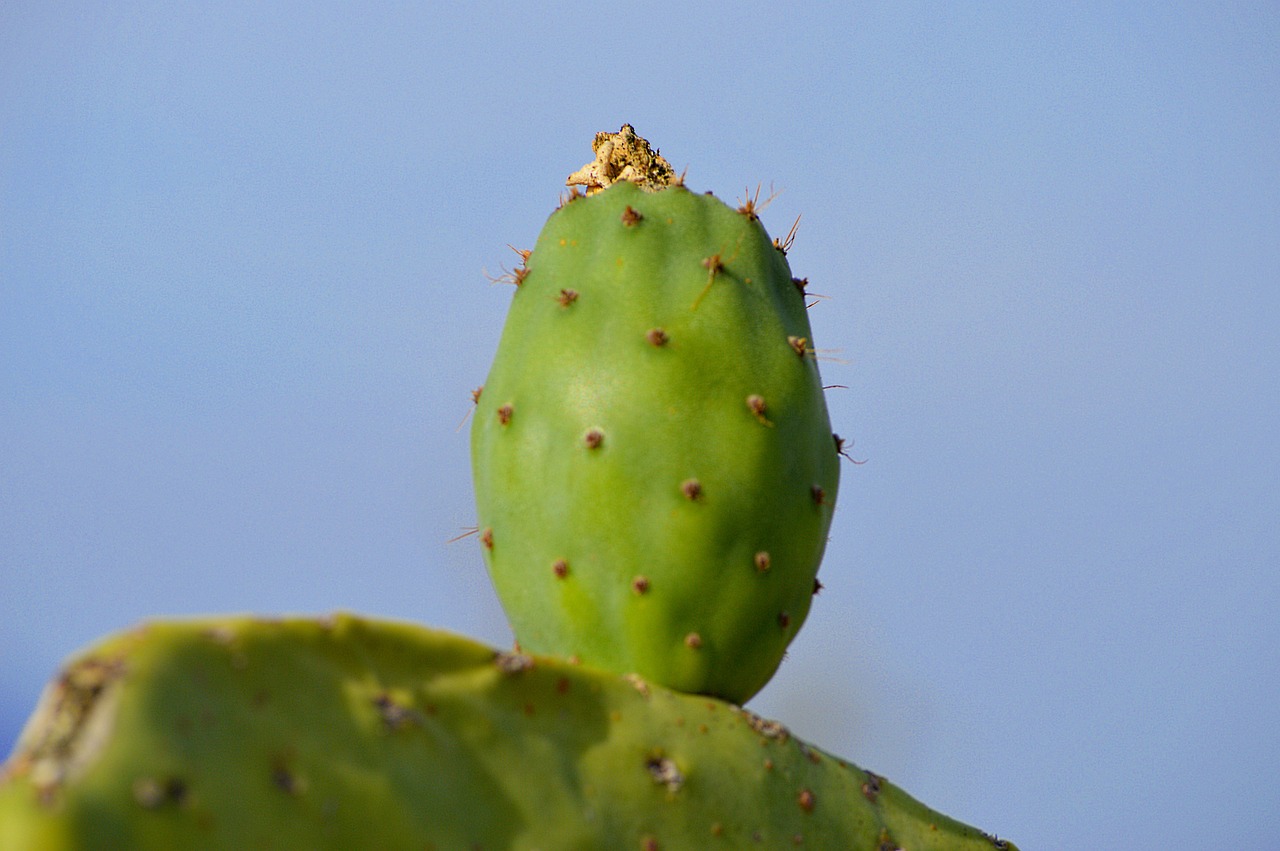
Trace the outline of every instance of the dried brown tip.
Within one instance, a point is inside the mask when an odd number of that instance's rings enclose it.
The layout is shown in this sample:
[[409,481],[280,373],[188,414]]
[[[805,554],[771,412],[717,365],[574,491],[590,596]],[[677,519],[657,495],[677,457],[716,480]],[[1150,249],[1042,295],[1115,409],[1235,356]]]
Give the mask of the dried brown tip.
[[592,146],[596,158],[566,178],[566,186],[584,186],[589,196],[617,182],[628,181],[647,191],[656,191],[679,182],[673,168],[645,139],[637,135],[630,124],[624,124],[617,133],[601,132],[596,134]]
[[494,546],[494,536],[492,528],[485,528],[480,534],[479,539],[482,545],[487,549],[492,550]]

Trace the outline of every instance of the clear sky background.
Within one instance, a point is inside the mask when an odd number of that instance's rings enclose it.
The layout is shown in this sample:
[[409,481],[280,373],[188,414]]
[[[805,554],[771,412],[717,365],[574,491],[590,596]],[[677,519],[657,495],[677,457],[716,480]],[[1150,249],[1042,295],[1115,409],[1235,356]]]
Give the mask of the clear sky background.
[[353,611],[422,621],[502,645],[511,640],[473,539],[445,543],[474,522],[466,430],[458,429],[495,348],[511,289],[488,282],[533,241],[595,133],[630,121],[701,189],[732,200],[759,183],[782,191],[763,218],[775,236],[804,214],[789,261],[826,299],[810,311],[818,347],[838,350],[823,366],[834,423],[866,465],[847,465],[822,578],[826,585],[779,676],[751,705],[825,748],[884,774],[936,808],[1033,849],[1275,848],[1280,815],[1280,141],[1280,8],[1273,3],[650,3],[57,3],[10,0],[0,8],[0,746],[4,754],[59,660],[96,637],[155,615]]

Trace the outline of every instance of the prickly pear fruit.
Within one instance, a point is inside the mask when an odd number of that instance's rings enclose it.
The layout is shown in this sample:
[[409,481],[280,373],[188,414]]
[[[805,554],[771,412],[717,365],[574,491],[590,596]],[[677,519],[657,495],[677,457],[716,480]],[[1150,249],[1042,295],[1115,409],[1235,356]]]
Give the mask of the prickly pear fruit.
[[684,695],[547,658],[503,654],[465,639],[415,626],[340,616],[320,620],[231,618],[152,623],[107,639],[77,656],[50,686],[0,775],[0,847],[8,851],[209,848],[550,849],[815,848],[980,851],[1013,847],[927,809],[882,778],[803,743],[780,726],[718,700]]
[[597,137],[597,160],[570,179],[590,183],[587,197],[575,197],[552,214],[523,266],[512,275],[517,287],[493,366],[479,396],[471,435],[480,538],[489,570],[521,648],[569,657],[618,673],[633,672],[679,690],[744,702],[767,683],[807,615],[836,497],[839,464],[813,347],[802,281],[792,278],[783,245],[770,241],[751,198],[738,210],[684,188],[656,154],[625,125],[621,133]]

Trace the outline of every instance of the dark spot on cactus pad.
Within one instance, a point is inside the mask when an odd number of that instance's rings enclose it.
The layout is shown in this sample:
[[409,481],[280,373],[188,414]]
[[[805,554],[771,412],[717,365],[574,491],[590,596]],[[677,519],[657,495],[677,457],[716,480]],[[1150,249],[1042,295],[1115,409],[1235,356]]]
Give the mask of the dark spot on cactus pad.
[[643,216],[630,205],[626,206],[621,218],[623,224],[629,228],[637,224],[642,220]]
[[559,579],[563,579],[569,574],[569,565],[565,559],[557,559],[552,566],[553,574]]
[[300,778],[284,763],[278,761],[273,765],[271,773],[271,780],[276,787],[287,794],[292,795],[300,794],[303,790],[303,784]]
[[805,293],[809,282],[807,278],[803,278],[793,277],[792,280],[793,285],[798,289],[801,294]]
[[567,307],[574,303],[578,297],[578,291],[571,289],[561,289],[559,293],[556,297],[556,300],[561,307]]
[[598,428],[591,428],[585,434],[583,438],[583,442],[588,449],[597,449],[602,445],[604,438],[604,432]]
[[702,498],[703,492],[702,486],[697,479],[688,479],[681,484],[681,491],[686,498],[692,501],[696,501]]
[[766,551],[760,551],[755,554],[754,559],[754,563],[756,570],[763,573],[768,571],[771,566],[771,555]]
[[138,804],[147,809],[156,809],[167,804],[181,805],[186,799],[188,790],[185,781],[176,777],[170,777],[161,781],[151,777],[141,777],[136,780],[132,786],[133,795]]
[[642,851],[660,851],[660,846],[656,838],[651,836],[647,836],[642,839],[641,846]]
[[723,826],[721,822],[714,822],[711,826],[710,832],[712,836],[718,837],[722,835],[724,830]]
[[863,770],[867,778],[861,786],[861,791],[864,797],[870,802],[875,803],[880,792],[882,778],[871,772]]
[[520,653],[517,648],[517,652],[498,652],[495,656],[495,664],[499,671],[507,675],[515,674],[530,670],[534,667],[534,662],[531,656]]
[[512,419],[514,411],[513,405],[509,403],[501,406],[497,409],[497,416],[501,425],[507,425]]
[[702,645],[702,637],[696,632],[691,632],[686,635],[684,641],[685,645],[691,649],[699,649]]
[[677,792],[682,787],[684,780],[683,776],[674,762],[659,755],[649,757],[644,764],[655,783],[665,785],[670,792]]
[[991,843],[993,847],[999,851],[1004,851],[1010,847],[1008,842],[1000,839],[996,836],[987,834],[983,831],[981,836]]
[[789,627],[791,620],[789,613],[784,610],[777,615],[777,621],[780,627],[785,630]]
[[812,485],[810,490],[812,499],[815,504],[820,506],[825,503],[825,490],[818,484]]
[[634,577],[631,583],[631,587],[634,593],[641,595],[646,594],[650,586],[650,580],[645,576],[639,575]]
[[813,792],[806,788],[801,790],[797,800],[800,807],[805,813],[811,813],[816,805],[816,798]]
[[796,833],[792,838],[792,844],[796,846],[802,845],[804,841],[803,834]]
[[789,345],[796,353],[799,357],[804,357],[808,350],[808,341],[806,337],[788,336],[787,341]]
[[817,596],[824,587],[820,580],[815,577],[813,585],[812,595]]
[[487,549],[492,550],[494,546],[494,539],[493,530],[490,528],[485,528],[480,534],[479,538],[482,545]]
[[399,730],[409,726],[420,726],[423,720],[421,714],[409,707],[397,702],[390,694],[383,692],[374,698],[373,703],[387,729],[393,731]]
[[866,459],[860,461],[852,458],[845,449],[846,441],[837,434],[832,433],[837,453],[856,465],[866,464]]
[[772,740],[787,741],[790,736],[789,730],[778,721],[766,719],[746,709],[738,708],[736,712],[742,715],[751,729],[766,739]]
[[646,340],[652,345],[660,347],[664,345],[669,341],[669,337],[663,329],[659,328],[652,328],[646,334]]
[[752,394],[747,397],[746,402],[749,411],[755,416],[758,421],[767,426],[774,425],[765,416],[767,408],[766,402],[763,397],[757,394]]

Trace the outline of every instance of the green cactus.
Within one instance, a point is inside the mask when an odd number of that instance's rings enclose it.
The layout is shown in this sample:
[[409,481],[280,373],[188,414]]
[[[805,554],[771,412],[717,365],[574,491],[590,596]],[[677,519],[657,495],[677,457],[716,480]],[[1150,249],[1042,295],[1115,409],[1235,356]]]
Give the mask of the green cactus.
[[102,641],[77,656],[51,685],[0,776],[0,847],[10,851],[74,849],[331,848],[426,849],[709,849],[718,847],[973,850],[1014,847],[924,808],[882,778],[803,743],[780,726],[718,699],[686,695],[550,658],[501,653],[460,637],[416,626],[341,616],[323,619],[232,618],[150,623]]
[[668,164],[628,127],[596,137],[596,161],[571,178],[592,194],[555,213],[513,280],[520,286],[472,433],[477,498],[488,565],[525,650],[507,654],[428,628],[341,615],[320,619],[217,618],[144,624],[80,652],[50,685],[0,775],[0,850],[19,851],[74,849],[579,849],[838,848],[859,851],[979,851],[1014,847],[930,810],[878,776],[816,749],[737,705],[766,683],[807,613],[837,491],[839,441],[831,435],[804,305],[803,288],[759,223],[755,198],[736,210],[678,186]]
[[472,432],[472,454],[481,542],[494,584],[522,648],[569,657],[619,673],[634,672],[673,688],[744,702],[768,682],[808,612],[837,494],[839,460],[816,363],[802,282],[792,277],[782,245],[772,242],[758,219],[757,198],[736,209],[683,188],[660,157],[626,125],[620,133],[597,136],[597,160],[570,180],[589,184],[589,197],[571,200],[551,216],[532,251],[511,278],[518,284],[493,366],[479,397]]

